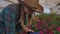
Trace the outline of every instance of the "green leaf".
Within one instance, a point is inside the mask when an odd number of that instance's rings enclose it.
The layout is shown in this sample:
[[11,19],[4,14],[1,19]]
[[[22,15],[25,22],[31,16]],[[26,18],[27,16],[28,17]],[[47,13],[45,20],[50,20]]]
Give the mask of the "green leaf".
[[54,34],[60,34],[60,32],[56,30],[55,29]]

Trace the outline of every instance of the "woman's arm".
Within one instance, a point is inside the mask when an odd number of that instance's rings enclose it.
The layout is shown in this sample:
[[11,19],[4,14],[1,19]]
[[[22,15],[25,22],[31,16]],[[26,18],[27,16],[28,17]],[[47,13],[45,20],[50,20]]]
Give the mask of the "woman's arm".
[[28,15],[28,26],[30,26],[31,25],[33,20],[33,16],[32,15]]
[[[26,32],[30,31],[28,32],[34,32],[28,28],[27,27],[24,23],[26,22],[24,21],[26,16],[27,15],[23,12],[25,11],[21,9],[20,20],[19,20],[21,23],[21,25],[24,31]],[[29,22],[28,21],[28,23],[29,23]]]

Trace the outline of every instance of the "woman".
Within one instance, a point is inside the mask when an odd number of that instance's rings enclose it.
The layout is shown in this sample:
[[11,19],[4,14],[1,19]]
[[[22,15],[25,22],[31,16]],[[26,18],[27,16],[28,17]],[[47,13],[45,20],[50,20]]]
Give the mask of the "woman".
[[[28,24],[31,23],[32,20],[31,20],[31,16],[34,10],[35,11],[35,9],[33,10],[32,7],[30,7],[28,4],[24,3],[24,1],[18,0],[19,1],[19,4],[11,4],[4,8],[3,11],[0,13],[0,34],[16,34],[16,31],[20,31],[22,26],[22,28],[25,32],[28,32],[29,31],[29,32],[34,32],[32,30],[29,29],[24,24],[25,23],[25,19],[27,14],[28,16],[30,18],[28,19],[29,22]],[[43,8],[42,8],[42,5],[40,9],[42,9],[43,12]],[[34,8],[35,8],[35,7]],[[19,27],[18,26],[19,26]],[[20,28],[19,28],[20,27]]]

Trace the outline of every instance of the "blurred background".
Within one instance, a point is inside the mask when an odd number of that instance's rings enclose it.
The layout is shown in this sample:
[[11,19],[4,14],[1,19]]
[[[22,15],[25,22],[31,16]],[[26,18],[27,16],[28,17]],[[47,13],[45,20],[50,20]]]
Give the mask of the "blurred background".
[[[48,14],[53,13],[60,14],[60,5],[58,6],[57,6],[59,2],[60,4],[60,0],[39,0],[39,4],[41,4],[44,8],[44,12],[42,13],[47,13]],[[0,13],[2,9],[8,5],[14,3],[18,3],[18,1],[16,0],[0,0]]]

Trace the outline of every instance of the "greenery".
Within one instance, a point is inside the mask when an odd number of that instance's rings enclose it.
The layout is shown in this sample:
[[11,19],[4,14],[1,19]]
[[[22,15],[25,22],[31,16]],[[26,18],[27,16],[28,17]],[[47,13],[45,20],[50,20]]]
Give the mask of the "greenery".
[[[32,24],[30,26],[27,27],[35,31],[34,32],[40,32],[40,34],[60,34],[60,15],[56,15],[55,13],[54,14],[39,14],[39,15],[36,15],[37,17],[34,18],[37,18],[37,19],[32,22]],[[25,34],[25,32],[23,32]],[[38,17],[38,18],[37,17]]]
[[46,34],[60,34],[60,15],[52,14],[40,14],[36,16],[40,17],[38,19],[33,21],[32,25],[29,27],[36,32],[40,32]]

